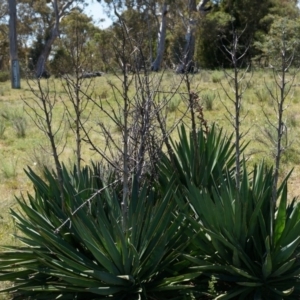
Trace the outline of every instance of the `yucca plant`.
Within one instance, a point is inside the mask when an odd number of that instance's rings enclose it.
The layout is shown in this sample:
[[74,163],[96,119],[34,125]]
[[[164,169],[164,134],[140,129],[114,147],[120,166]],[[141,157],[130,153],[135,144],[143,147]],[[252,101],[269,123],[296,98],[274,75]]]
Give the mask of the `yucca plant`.
[[173,184],[169,185],[165,195],[157,197],[155,192],[145,186],[140,188],[133,182],[128,210],[127,228],[122,228],[122,214],[120,206],[119,192],[114,192],[115,186],[106,189],[100,173],[87,167],[77,173],[76,167],[70,174],[64,167],[63,171],[64,185],[64,206],[61,207],[61,194],[55,177],[51,172],[45,171],[45,182],[30,169],[27,173],[34,185],[35,196],[29,194],[26,198],[17,199],[23,212],[11,212],[21,233],[18,237],[25,245],[21,247],[7,247],[0,254],[0,281],[13,281],[13,286],[3,291],[9,292],[13,299],[159,299],[184,299],[184,295],[190,290],[189,280],[199,275],[198,271],[178,274],[178,258],[187,243],[181,243],[180,238],[185,229],[184,217],[176,214],[176,205],[173,199]]
[[178,131],[179,137],[178,141],[170,139],[174,150],[169,156],[167,154],[163,155],[160,165],[161,179],[164,183],[169,182],[174,174],[177,181],[180,186],[186,186],[191,182],[199,188],[207,188],[214,187],[220,179],[222,179],[226,172],[233,175],[235,168],[235,151],[234,144],[232,140],[232,135],[228,136],[224,135],[222,129],[219,130],[213,125],[207,134],[202,128],[194,136],[192,133],[188,133],[183,124]]
[[[200,189],[192,182],[188,184],[186,195],[186,201],[179,200],[180,205],[191,223],[191,229],[190,236],[193,242],[186,257],[193,265],[191,269],[202,272],[214,280],[215,295],[211,295],[216,299],[282,299],[286,297],[290,299],[299,299],[300,295],[299,283],[300,265],[298,250],[300,242],[300,206],[294,199],[289,205],[287,201],[287,177],[278,190],[278,204],[275,214],[270,206],[272,195],[273,171],[262,164],[254,169],[249,178],[246,167],[243,168],[242,180],[238,198],[235,182],[232,177],[228,174],[210,192],[206,189]],[[186,207],[187,201],[190,207],[187,211]],[[189,216],[192,208],[193,215]]]

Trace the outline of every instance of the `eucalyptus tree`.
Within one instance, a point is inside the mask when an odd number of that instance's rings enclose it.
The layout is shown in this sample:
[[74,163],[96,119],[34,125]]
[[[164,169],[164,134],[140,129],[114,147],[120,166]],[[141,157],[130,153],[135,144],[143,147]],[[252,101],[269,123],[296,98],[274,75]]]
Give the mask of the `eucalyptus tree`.
[[4,16],[8,13],[7,9],[8,11],[8,5],[7,1],[3,0],[1,0],[0,3],[0,20],[4,17],[6,17]]
[[[26,6],[26,2],[29,2],[29,0],[20,0],[16,2],[16,14],[17,30],[18,56],[22,61],[26,56],[26,42],[27,40],[31,40],[37,28],[32,25],[38,22],[29,11]],[[8,22],[9,18],[9,13],[8,4],[12,2],[5,0],[0,0],[0,70],[8,70],[9,68],[10,57],[9,44],[9,26]],[[36,0],[33,5],[38,5],[35,2],[40,2]],[[39,17],[39,22],[42,23],[42,21]]]
[[52,7],[52,10],[50,26],[48,29],[48,33],[49,35],[45,43],[44,48],[40,54],[35,68],[36,76],[39,77],[42,75],[45,70],[45,65],[47,61],[51,51],[52,46],[55,41],[59,35],[59,27],[62,20],[73,8],[83,2],[83,0],[60,0],[62,1],[54,0],[47,0],[47,4]]
[[18,30],[24,38],[24,42],[26,45],[26,40],[36,40],[36,36],[41,37],[41,48],[34,63],[35,75],[39,78],[44,72],[46,63],[48,59],[53,45],[55,41],[60,34],[60,22],[76,7],[82,7],[86,4],[84,0],[42,0],[38,1],[24,0],[20,0],[18,4],[18,9],[19,13],[18,17],[19,21],[19,25]]
[[210,0],[201,0],[197,5],[195,0],[189,0],[186,6],[187,13],[179,12],[186,30],[185,39],[185,45],[181,56],[181,60],[176,69],[176,73],[182,73],[189,72],[193,71],[194,67],[193,59],[195,50],[195,28],[198,22],[197,23],[198,18],[195,16],[195,12],[199,12],[203,16],[213,8],[207,3],[210,3]]
[[[62,21],[60,25],[60,38],[54,45],[52,51],[54,57],[50,61],[51,72],[55,75],[60,75],[68,73],[71,74],[79,73],[93,71],[97,66],[97,61],[94,56],[100,49],[95,49],[93,46],[93,40],[96,33],[100,33],[102,31],[94,25],[91,17],[89,17],[78,9],[73,9]],[[78,61],[82,61],[79,65],[74,61]]]
[[[179,69],[183,70],[188,61],[193,57],[195,40],[194,33],[194,28],[197,20],[192,16],[194,12],[203,14],[210,11],[209,0],[201,0],[197,5],[196,0],[191,0],[187,3],[184,1],[169,0],[157,1],[146,1],[142,0],[132,1],[104,0],[105,4],[110,8],[110,16],[113,17],[111,12],[117,10],[121,11],[123,15],[128,14],[129,11],[134,11],[139,14],[143,14],[148,17],[141,22],[148,26],[145,28],[136,22],[135,26],[130,26],[130,19],[126,19],[128,28],[132,31],[137,30],[141,35],[141,31],[148,32],[148,34],[143,35],[149,39],[148,44],[152,44],[153,29],[155,30],[157,38],[155,58],[152,60],[152,46],[149,46],[149,58],[151,62],[151,69],[156,72],[160,69],[163,59],[165,50],[167,31],[168,28],[173,26],[167,23],[181,22],[182,21],[186,29],[186,44],[183,51],[184,53],[177,55],[182,57],[182,63]],[[101,0],[97,1],[101,3]]]
[[[121,1],[111,1],[107,0],[106,3],[122,10],[124,16],[130,11],[134,11],[142,16],[134,18],[136,22],[135,26],[131,26],[133,20],[128,19],[126,20],[128,28],[134,28],[138,31],[140,36],[142,35],[147,45],[147,59],[151,65],[151,70],[158,71],[161,67],[165,50],[167,28],[168,26],[168,17],[170,9],[174,13],[176,9],[176,1],[172,0],[154,1],[153,0],[147,1],[143,0],[133,1],[125,1],[121,7]],[[156,46],[156,52],[153,48],[153,42],[155,39],[154,35],[157,35]],[[139,18],[141,21],[138,25]]]
[[155,60],[153,61],[151,66],[151,70],[156,71],[160,69],[163,58],[163,56],[165,49],[166,34],[167,28],[167,20],[168,8],[167,1],[164,1],[161,8],[161,19],[159,28],[158,33],[157,48],[157,52]]
[[[263,43],[264,36],[268,34],[273,23],[279,16],[285,16],[289,15],[289,19],[299,15],[299,9],[296,4],[297,1],[291,0],[282,1],[276,0],[264,0],[266,1],[250,0],[241,1],[237,0],[220,0],[214,1],[213,9],[201,19],[197,24],[195,33],[196,39],[195,55],[194,58],[203,68],[229,67],[230,63],[222,53],[223,44],[229,47],[232,36],[232,29],[244,32],[240,40],[240,45],[248,45],[250,40],[250,48],[246,55],[248,59],[260,58],[263,53],[256,47],[252,46],[257,43]],[[239,50],[237,54],[241,54]]]
[[24,0],[18,0],[17,3],[17,22],[18,43],[20,47],[20,59],[30,70],[34,70],[36,64],[39,56],[45,44],[48,34],[48,29],[51,25],[51,9],[45,0],[38,1]]
[[[158,15],[158,11],[160,7],[160,2],[149,0],[151,1],[139,0],[126,1],[112,0],[96,0],[100,3],[104,3],[104,10],[114,22],[111,27],[116,39],[121,41],[124,36],[123,30],[125,26],[136,46],[136,48],[140,54],[139,59],[136,55],[134,61],[130,58],[134,57],[128,53],[128,58],[125,63],[132,67],[140,69],[143,68],[149,68],[153,61],[153,42],[157,33]],[[129,43],[128,46],[130,48]]]
[[8,56],[9,51],[8,49],[9,45],[8,38],[8,28],[6,20],[6,18],[8,15],[8,1],[6,0],[0,0],[0,54],[0,70],[2,70],[5,64],[8,64],[9,60],[9,54]]
[[[183,24],[184,34],[184,41],[178,41],[181,47],[171,50],[177,52],[176,56],[178,57],[175,62],[177,65],[176,72],[181,73],[193,71],[194,65],[195,55],[197,55],[197,59],[201,58],[199,62],[207,67],[214,67],[228,64],[224,58],[222,58],[222,52],[218,49],[224,45],[226,39],[229,40],[232,35],[232,24],[236,30],[243,30],[244,34],[240,43],[244,45],[249,45],[249,40],[253,42],[260,39],[262,35],[268,33],[273,22],[277,16],[284,16],[288,15],[292,17],[299,16],[299,10],[296,0],[287,0],[283,1],[277,0],[267,0],[263,1],[255,0],[247,0],[243,1],[237,0],[198,0],[181,1],[177,0],[172,2],[169,9],[169,19],[173,18],[172,22],[178,27],[178,23]],[[259,53],[252,46],[247,54],[250,58]],[[171,12],[175,6],[176,15]],[[174,33],[174,24],[171,29]],[[163,37],[163,33],[159,36]]]

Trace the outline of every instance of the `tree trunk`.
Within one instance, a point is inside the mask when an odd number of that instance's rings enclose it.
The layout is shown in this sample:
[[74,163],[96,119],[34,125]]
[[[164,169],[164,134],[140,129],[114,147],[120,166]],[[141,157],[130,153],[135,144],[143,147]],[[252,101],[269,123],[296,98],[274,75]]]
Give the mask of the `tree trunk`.
[[182,59],[179,65],[177,66],[176,71],[177,74],[181,74],[187,72],[193,72],[194,70],[194,64],[193,60],[195,45],[195,36],[194,32],[195,30],[193,27],[193,23],[192,25],[190,20],[187,30],[186,36],[185,38],[186,42]]
[[20,87],[20,76],[19,65],[17,49],[17,42],[16,21],[17,18],[16,15],[16,1],[14,0],[9,0],[9,31],[10,49],[10,53],[11,75],[11,85],[13,89],[19,89]]
[[73,4],[74,0],[70,0],[63,4],[63,6],[59,8],[59,5],[58,0],[51,0],[55,17],[55,21],[53,26],[51,30],[51,34],[48,40],[47,40],[44,48],[38,59],[37,64],[35,69],[36,73],[36,77],[38,78],[42,77],[45,72],[45,65],[47,61],[51,51],[52,46],[54,42],[59,35],[59,26],[60,22],[65,15],[66,15],[67,11],[70,7]]
[[188,22],[186,35],[185,37],[186,43],[184,49],[184,50],[180,64],[177,66],[176,71],[177,74],[181,74],[187,72],[191,73],[195,71],[195,67],[194,65],[193,58],[195,50],[195,23],[196,21],[191,18],[191,12],[196,11],[201,12],[199,13],[204,13],[208,12],[211,8],[212,7],[205,7],[205,5],[210,1],[208,0],[201,0],[197,6],[196,5],[196,1],[194,0],[189,0],[188,2],[189,18]]
[[166,33],[167,24],[166,20],[168,11],[166,2],[164,2],[162,7],[161,22],[158,34],[157,53],[156,57],[153,63],[152,62],[151,70],[154,71],[159,71],[163,57],[165,49],[165,45]]
[[48,40],[47,40],[43,50],[38,59],[35,70],[36,74],[37,79],[38,78],[42,77],[45,73],[46,72],[45,67],[45,65],[47,61],[51,51],[52,46],[55,40],[59,35],[59,33],[58,29],[55,24],[51,31],[51,34]]
[[207,12],[212,8],[210,7],[205,7],[206,5],[210,0],[201,0],[198,5],[197,4],[196,10],[203,13]]

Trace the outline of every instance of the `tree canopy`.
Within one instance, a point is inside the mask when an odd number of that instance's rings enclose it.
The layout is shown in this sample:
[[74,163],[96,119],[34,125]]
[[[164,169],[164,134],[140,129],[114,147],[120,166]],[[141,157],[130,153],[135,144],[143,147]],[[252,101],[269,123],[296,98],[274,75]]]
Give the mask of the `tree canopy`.
[[[156,59],[156,70],[163,66],[172,68],[181,63],[186,59],[198,67],[205,68],[216,68],[229,65],[223,53],[223,48],[231,42],[233,32],[240,34],[241,47],[249,47],[248,59],[260,64],[268,64],[268,56],[272,54],[270,42],[276,39],[275,29],[285,24],[287,32],[293,32],[286,36],[294,46],[299,38],[299,8],[296,0],[225,0],[195,1],[171,0],[159,1],[127,0],[107,0],[97,1],[109,15],[113,22],[109,28],[100,29],[85,12],[84,7],[88,5],[88,1],[60,0],[43,0],[39,1],[21,0],[17,3],[18,21],[17,29],[19,54],[22,69],[37,70],[42,57],[44,68],[57,73],[59,64],[64,71],[71,71],[70,65],[74,43],[80,43],[84,49],[83,55],[89,57],[89,61],[83,69],[89,70],[97,68],[107,71],[120,65],[120,59],[116,53],[124,38],[125,48],[128,58],[125,63],[132,64],[132,58],[139,68],[143,67],[136,55],[137,50],[149,68]],[[7,1],[0,0],[0,46],[2,55],[0,67],[3,71],[8,68],[8,46]]]

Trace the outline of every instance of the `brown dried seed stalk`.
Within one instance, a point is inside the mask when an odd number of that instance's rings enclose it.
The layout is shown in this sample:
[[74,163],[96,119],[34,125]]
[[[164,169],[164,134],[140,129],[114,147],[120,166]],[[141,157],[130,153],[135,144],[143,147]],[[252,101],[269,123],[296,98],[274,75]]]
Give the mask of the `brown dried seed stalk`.
[[200,103],[200,99],[198,95],[194,92],[192,91],[190,94],[190,99],[192,99],[192,105],[196,112],[198,113],[197,118],[199,119],[201,126],[203,130],[206,135],[209,133],[209,129],[207,121],[204,117],[203,108],[202,104],[201,106]]

